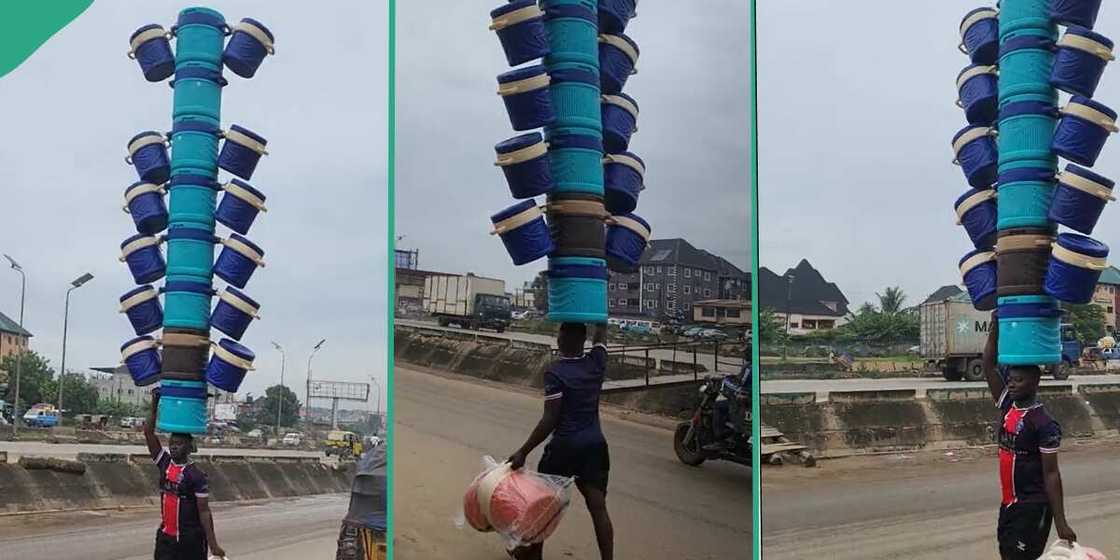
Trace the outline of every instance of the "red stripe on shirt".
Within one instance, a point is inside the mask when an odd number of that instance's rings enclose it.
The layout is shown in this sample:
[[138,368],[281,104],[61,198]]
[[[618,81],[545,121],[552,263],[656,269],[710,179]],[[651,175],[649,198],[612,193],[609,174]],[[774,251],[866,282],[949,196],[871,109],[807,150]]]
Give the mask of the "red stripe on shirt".
[[[1010,505],[1018,501],[1015,493],[1014,474],[1016,459],[1014,449],[1005,449],[1001,447],[999,451],[1001,488],[1002,488],[1002,505]],[[1004,418],[1003,427],[1004,431],[1013,436],[1017,435],[1020,422],[1024,419],[1029,409],[1020,409],[1012,406]]]

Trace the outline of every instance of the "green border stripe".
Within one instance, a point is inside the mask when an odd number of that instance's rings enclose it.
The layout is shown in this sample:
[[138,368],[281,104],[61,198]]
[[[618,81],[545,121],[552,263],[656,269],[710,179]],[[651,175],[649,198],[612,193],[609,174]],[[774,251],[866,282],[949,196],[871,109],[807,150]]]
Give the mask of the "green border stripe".
[[761,460],[760,456],[761,442],[760,389],[761,382],[759,372],[759,309],[757,304],[759,300],[758,280],[759,270],[759,240],[758,151],[758,112],[757,85],[758,81],[757,56],[757,11],[756,0],[750,0],[750,28],[751,44],[750,61],[751,83],[750,87],[751,103],[751,213],[752,279],[751,295],[752,307],[752,358],[753,362],[752,405],[752,505],[752,555],[755,560],[762,559],[761,516]]
[[388,131],[387,152],[387,222],[388,226],[387,317],[387,365],[386,384],[387,388],[386,427],[388,451],[387,472],[387,556],[389,560],[394,559],[395,525],[394,491],[395,483],[395,456],[397,451],[394,434],[394,393],[393,389],[394,367],[394,321],[395,299],[395,132],[396,84],[395,80],[396,64],[396,0],[388,0],[388,88],[387,127]]
[[0,78],[13,71],[34,54],[38,49],[63,28],[79,16],[92,4],[93,0],[3,0],[0,4]]

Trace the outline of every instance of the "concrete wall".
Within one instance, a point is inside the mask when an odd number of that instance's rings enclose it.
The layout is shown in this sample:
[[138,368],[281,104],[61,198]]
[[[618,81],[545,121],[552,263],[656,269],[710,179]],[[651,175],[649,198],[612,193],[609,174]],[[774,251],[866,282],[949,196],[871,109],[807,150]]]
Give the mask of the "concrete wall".
[[[158,472],[147,455],[79,454],[78,460],[87,467],[82,475],[43,469],[27,469],[17,464],[0,463],[0,514],[52,510],[70,510],[158,505]],[[353,468],[335,468],[322,463],[317,458],[281,457],[194,456],[195,463],[208,475],[212,501],[248,500],[328,493],[349,492]]]

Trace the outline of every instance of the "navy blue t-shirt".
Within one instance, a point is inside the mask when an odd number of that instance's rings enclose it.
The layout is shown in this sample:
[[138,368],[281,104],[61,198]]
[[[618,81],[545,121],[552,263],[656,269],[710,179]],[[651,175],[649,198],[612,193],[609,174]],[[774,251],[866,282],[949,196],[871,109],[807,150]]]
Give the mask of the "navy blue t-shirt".
[[574,445],[584,445],[605,441],[599,423],[599,401],[606,367],[607,353],[604,345],[596,344],[590,352],[579,358],[562,358],[552,363],[544,375],[544,386],[545,400],[562,399],[561,411],[559,423],[552,435],[552,440]]

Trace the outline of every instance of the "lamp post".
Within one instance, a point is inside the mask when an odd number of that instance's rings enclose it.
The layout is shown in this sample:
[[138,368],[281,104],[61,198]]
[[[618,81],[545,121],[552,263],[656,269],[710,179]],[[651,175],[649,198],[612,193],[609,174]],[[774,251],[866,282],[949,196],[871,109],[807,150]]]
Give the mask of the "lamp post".
[[67,290],[65,303],[64,324],[62,352],[59,380],[58,407],[58,426],[62,426],[63,410],[63,393],[66,358],[69,301],[71,292],[93,279],[93,274],[86,273],[71,282],[71,287]]
[[[18,427],[19,423],[18,406],[20,395],[20,386],[21,368],[25,350],[21,350],[16,356],[15,383],[15,387],[13,407],[12,426],[13,437],[18,436]],[[23,328],[25,293],[25,287],[26,283],[25,274],[22,268],[13,258],[6,254],[2,255],[9,261],[11,268],[20,274],[21,278],[21,290],[19,320],[19,324],[21,331]]]
[[307,413],[306,415],[308,420],[310,420],[310,386],[312,379],[311,363],[314,356],[320,349],[327,339],[322,339],[314,346],[309,356],[307,364],[305,406]]
[[373,375],[370,375],[369,378],[372,386],[376,387],[377,391],[377,396],[375,402],[375,411],[376,416],[380,419],[381,414],[381,410],[380,403],[382,393],[380,384]]
[[790,313],[792,287],[795,277],[792,272],[787,274],[787,293],[785,315],[785,334],[783,342],[783,362],[788,361],[788,350],[789,334],[791,318],[791,311]]
[[283,401],[284,379],[286,356],[284,350],[277,342],[273,341],[272,345],[281,353],[282,359],[280,379],[280,395],[278,399],[278,405],[276,429],[276,434],[279,438],[281,427],[281,420]]

